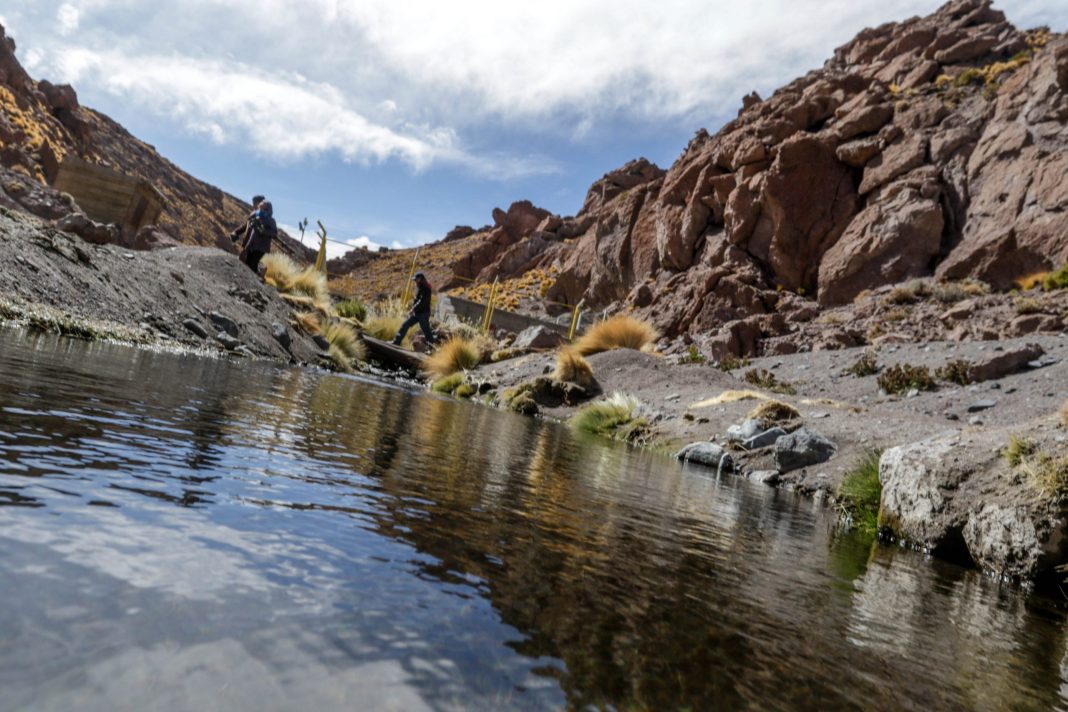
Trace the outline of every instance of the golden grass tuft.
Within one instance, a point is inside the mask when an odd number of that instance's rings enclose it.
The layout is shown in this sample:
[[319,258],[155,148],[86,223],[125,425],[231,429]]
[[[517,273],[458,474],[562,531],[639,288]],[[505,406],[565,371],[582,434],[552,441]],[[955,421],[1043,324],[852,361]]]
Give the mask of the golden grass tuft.
[[328,349],[327,353],[331,360],[339,370],[345,373],[353,373],[354,369],[352,368],[351,361],[342,348],[335,344],[331,344]]
[[1068,489],[1068,455],[1053,455],[1043,452],[1032,455],[1019,464],[1020,469],[1039,492],[1047,496],[1063,495]]
[[562,348],[557,355],[556,367],[551,377],[556,380],[571,382],[587,388],[593,381],[593,373],[592,368],[586,359],[573,348]]
[[273,252],[264,256],[260,262],[265,268],[264,281],[280,292],[287,293],[292,291],[293,284],[301,268],[289,257],[281,253]]
[[472,369],[479,364],[479,352],[477,346],[471,342],[454,337],[442,345],[425,360],[423,367],[427,373],[441,377],[455,373],[459,371]]
[[781,423],[801,418],[799,411],[789,404],[775,400],[769,400],[762,403],[748,413],[747,419],[759,420],[765,423]]
[[289,291],[298,294],[302,294],[311,298],[317,303],[329,302],[329,294],[327,288],[327,280],[324,274],[316,270],[312,265],[298,272],[293,279]]
[[657,331],[648,323],[626,314],[620,314],[593,325],[573,346],[579,355],[585,356],[616,349],[624,348],[638,350],[651,350],[659,337]]
[[367,357],[366,347],[355,330],[347,324],[339,322],[329,323],[322,331],[322,335],[330,342],[332,348],[336,347],[347,359],[358,361],[366,361]]
[[307,334],[312,335],[319,334],[321,330],[321,320],[318,314],[310,312],[298,312],[293,315],[293,322],[295,327]]
[[1060,420],[1061,424],[1064,428],[1068,429],[1068,399],[1062,405],[1059,412]]

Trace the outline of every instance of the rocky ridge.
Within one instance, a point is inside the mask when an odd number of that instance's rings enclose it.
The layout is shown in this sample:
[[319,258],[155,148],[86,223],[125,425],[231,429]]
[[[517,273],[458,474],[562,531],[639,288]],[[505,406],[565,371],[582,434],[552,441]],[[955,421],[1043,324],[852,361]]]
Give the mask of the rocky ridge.
[[[954,280],[976,279],[1004,290],[1020,278],[1068,262],[1068,192],[1059,178],[1068,162],[1068,38],[1042,30],[1019,32],[986,0],[952,0],[932,15],[864,30],[818,69],[800,77],[764,100],[754,94],[746,97],[738,117],[713,135],[701,130],[666,172],[642,158],[609,173],[591,187],[576,217],[558,217],[525,202],[494,212],[494,225],[479,231],[457,229],[443,245],[457,253],[445,286],[462,287],[539,272],[553,281],[522,306],[536,311],[539,299],[574,304],[582,300],[594,310],[631,311],[654,322],[665,336],[694,338],[711,358],[757,354],[792,332],[796,314],[849,303],[864,290],[920,277]],[[738,331],[756,334],[738,351]]]

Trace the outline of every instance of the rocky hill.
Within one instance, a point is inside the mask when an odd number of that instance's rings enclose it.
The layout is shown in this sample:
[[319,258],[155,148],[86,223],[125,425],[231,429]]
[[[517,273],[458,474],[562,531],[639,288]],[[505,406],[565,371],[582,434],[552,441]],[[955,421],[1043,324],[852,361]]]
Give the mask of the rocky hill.
[[[234,250],[226,235],[250,209],[249,204],[187,174],[107,116],[79,104],[74,88],[31,78],[15,56],[15,44],[0,25],[0,206],[22,210],[49,220],[60,219],[78,209],[69,197],[50,189],[49,182],[65,157],[71,154],[90,163],[107,166],[129,176],[144,178],[164,197],[164,204],[157,231],[150,231],[149,245],[179,243],[221,247],[229,252]],[[306,255],[298,243],[284,235],[283,246],[288,252]]]
[[497,277],[523,287],[529,309],[545,299],[611,310],[629,309],[654,321],[665,335],[707,340],[711,354],[740,350],[738,332],[750,333],[745,351],[792,330],[791,323],[813,319],[819,308],[850,303],[861,291],[918,277],[982,281],[1002,290],[1027,275],[1068,262],[1068,191],[1062,178],[1068,163],[1068,38],[1042,30],[1020,32],[985,0],[953,0],[931,15],[864,30],[824,64],[767,97],[747,96],[737,118],[712,135],[701,129],[667,172],[641,159],[609,173],[591,187],[581,210],[573,217],[553,216],[524,202],[494,213],[494,226],[423,250],[427,260],[439,249],[455,255],[446,283],[472,291],[466,279],[483,284]]

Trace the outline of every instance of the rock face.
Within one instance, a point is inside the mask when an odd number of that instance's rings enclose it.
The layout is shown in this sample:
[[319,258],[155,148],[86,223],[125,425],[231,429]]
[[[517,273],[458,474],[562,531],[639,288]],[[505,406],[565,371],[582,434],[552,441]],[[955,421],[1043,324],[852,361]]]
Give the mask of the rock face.
[[949,432],[924,441],[887,450],[880,459],[879,478],[883,488],[879,523],[904,540],[940,554],[971,562],[996,575],[1015,580],[1030,580],[1050,573],[1068,552],[1068,511],[1060,497],[1048,495],[1027,480],[1027,474],[1008,466],[997,450],[990,450],[990,442],[1008,442],[1009,431],[990,433]]
[[[1068,37],[1018,31],[986,0],[952,0],[931,15],[864,30],[824,64],[765,98],[748,95],[738,116],[713,134],[701,129],[667,171],[639,158],[593,183],[577,216],[552,216],[525,202],[494,212],[494,225],[465,238],[471,247],[452,262],[455,276],[484,283],[551,268],[555,278],[543,298],[598,310],[629,311],[651,321],[667,336],[701,336],[712,356],[762,353],[765,342],[789,333],[792,316],[800,311],[789,293],[816,299],[822,307],[848,304],[862,291],[917,277],[977,278],[1001,287],[1028,273],[1056,267],[1068,260],[1068,189],[1062,177],[1068,165]],[[841,343],[856,343],[855,336],[843,333]]]

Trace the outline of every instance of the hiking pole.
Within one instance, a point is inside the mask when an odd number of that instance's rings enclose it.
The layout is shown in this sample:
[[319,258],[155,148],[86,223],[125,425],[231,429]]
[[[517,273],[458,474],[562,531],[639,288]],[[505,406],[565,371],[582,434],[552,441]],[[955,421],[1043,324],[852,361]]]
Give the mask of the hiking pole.
[[319,220],[317,220],[317,224],[319,227],[319,235],[321,239],[321,244],[319,252],[316,259],[315,268],[316,271],[325,272],[326,253],[327,245],[327,230]]
[[412,263],[405,286],[405,287],[402,299],[402,305],[407,304],[409,299],[412,280],[417,269],[418,257],[422,247],[418,247],[413,258]]

